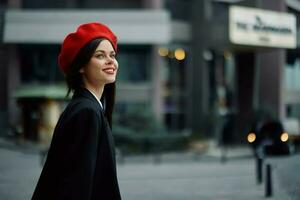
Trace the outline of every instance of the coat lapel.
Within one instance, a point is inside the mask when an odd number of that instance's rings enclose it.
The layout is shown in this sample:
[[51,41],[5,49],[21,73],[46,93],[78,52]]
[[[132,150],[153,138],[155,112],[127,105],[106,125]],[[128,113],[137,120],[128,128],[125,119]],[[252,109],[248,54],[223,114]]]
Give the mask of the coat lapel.
[[81,87],[81,88],[76,90],[74,93],[73,97],[72,97],[73,99],[80,98],[86,98],[92,101],[93,101],[93,103],[97,104],[97,106],[101,111],[102,112],[103,110],[99,103],[92,93],[88,90],[85,88]]

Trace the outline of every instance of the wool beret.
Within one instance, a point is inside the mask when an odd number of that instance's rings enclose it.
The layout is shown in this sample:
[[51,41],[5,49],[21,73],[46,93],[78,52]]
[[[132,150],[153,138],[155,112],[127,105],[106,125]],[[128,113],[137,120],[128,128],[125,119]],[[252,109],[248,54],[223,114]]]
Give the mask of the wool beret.
[[76,32],[71,33],[66,36],[62,44],[60,53],[58,59],[58,63],[61,70],[65,73],[67,73],[68,69],[72,63],[82,47],[83,47],[91,41],[97,38],[104,38],[110,41],[116,52],[117,50],[117,38],[113,32],[105,25],[100,23],[88,23],[80,25],[77,29]]

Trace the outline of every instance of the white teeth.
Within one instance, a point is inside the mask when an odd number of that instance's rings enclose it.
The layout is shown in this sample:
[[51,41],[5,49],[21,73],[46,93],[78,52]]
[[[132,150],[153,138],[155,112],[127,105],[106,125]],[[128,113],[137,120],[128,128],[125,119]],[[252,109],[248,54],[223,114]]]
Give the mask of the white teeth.
[[104,71],[108,73],[113,73],[115,71],[112,69],[105,69]]

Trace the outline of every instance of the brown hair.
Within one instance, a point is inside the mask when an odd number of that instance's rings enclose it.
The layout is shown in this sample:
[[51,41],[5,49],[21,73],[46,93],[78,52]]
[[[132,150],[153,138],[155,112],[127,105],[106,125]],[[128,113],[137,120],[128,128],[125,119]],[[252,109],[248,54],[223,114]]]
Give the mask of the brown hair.
[[[68,91],[66,96],[68,97],[70,93],[75,91],[83,87],[83,79],[81,73],[78,71],[83,67],[89,62],[95,51],[98,46],[103,39],[99,38],[101,39],[95,39],[90,42],[83,47],[79,52],[72,63],[68,69],[68,70],[65,77],[68,88]],[[110,127],[112,127],[112,116],[115,100],[115,83],[105,84],[103,93],[100,101],[104,102],[105,110],[105,116],[106,116],[109,123]]]

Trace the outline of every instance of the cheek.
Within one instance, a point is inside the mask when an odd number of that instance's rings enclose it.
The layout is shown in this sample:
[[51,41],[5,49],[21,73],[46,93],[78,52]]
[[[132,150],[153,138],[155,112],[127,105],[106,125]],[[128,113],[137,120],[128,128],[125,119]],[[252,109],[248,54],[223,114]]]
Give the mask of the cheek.
[[117,60],[114,60],[114,64],[117,69],[118,69],[118,67],[119,65]]

